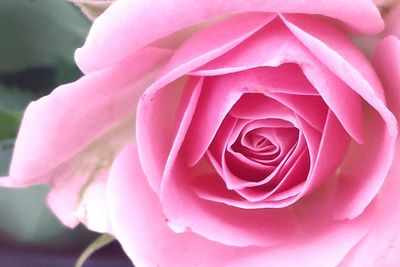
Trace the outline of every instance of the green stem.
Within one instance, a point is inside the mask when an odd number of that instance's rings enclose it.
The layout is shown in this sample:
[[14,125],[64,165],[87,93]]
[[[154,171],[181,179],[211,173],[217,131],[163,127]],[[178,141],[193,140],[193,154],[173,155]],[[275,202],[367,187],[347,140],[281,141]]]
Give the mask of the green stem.
[[114,241],[115,237],[111,235],[107,234],[103,234],[100,236],[90,244],[89,245],[82,253],[78,259],[75,265],[75,267],[83,267],[84,262],[95,252]]

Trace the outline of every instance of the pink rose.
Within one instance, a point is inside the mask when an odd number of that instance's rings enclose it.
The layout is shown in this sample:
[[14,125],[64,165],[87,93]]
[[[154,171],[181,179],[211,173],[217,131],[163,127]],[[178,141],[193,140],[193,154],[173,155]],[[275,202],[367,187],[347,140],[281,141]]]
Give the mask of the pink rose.
[[114,234],[136,266],[257,266],[342,266],[399,266],[400,232],[400,183],[399,148],[396,142],[398,126],[395,117],[400,115],[400,41],[394,36],[386,37],[378,46],[371,61],[348,38],[352,34],[372,35],[384,29],[383,19],[372,1],[362,0],[297,1],[277,0],[260,1],[162,0],[145,1],[118,0],[95,21],[84,46],[76,51],[76,62],[86,75],[74,83],[61,86],[48,96],[30,104],[26,111],[16,144],[9,179],[4,182],[13,187],[50,182],[52,189],[48,197],[48,205],[64,223],[72,227],[81,221],[91,229]]

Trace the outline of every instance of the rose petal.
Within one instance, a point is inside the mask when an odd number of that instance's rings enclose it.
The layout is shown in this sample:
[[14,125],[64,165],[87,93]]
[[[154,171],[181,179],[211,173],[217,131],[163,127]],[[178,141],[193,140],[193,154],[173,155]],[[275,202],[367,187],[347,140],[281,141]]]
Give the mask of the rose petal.
[[[285,266],[292,267],[303,266],[318,267],[322,266],[333,267],[341,260],[343,256],[359,239],[361,233],[365,231],[362,221],[356,220],[341,227],[329,227],[322,232],[310,236],[296,243],[286,243],[282,246],[269,248],[263,247],[241,247],[226,246],[209,240],[190,232],[179,234],[171,231],[167,224],[166,218],[162,212],[159,200],[149,186],[146,178],[141,171],[135,146],[128,146],[116,159],[111,170],[107,191],[108,195],[112,226],[115,231],[115,236],[121,243],[126,252],[136,266],[155,266],[160,265],[182,267],[190,266],[194,263],[203,266],[239,267],[246,266],[265,266],[278,267]],[[315,252],[311,256],[309,251]]]
[[[367,236],[358,245],[354,247],[341,264],[340,267],[348,267],[352,266],[356,263],[366,267],[395,267],[399,265],[400,261],[400,241],[399,243],[400,229],[399,225],[400,219],[400,214],[399,210],[400,204],[399,192],[400,188],[400,163],[400,141],[398,138],[395,148],[396,154],[393,160],[391,168],[383,186],[379,193],[368,209],[374,210],[374,216],[376,223]],[[398,38],[392,36],[384,39],[379,45],[373,59],[375,66],[384,86],[389,106],[399,120],[400,116],[399,107],[397,100],[400,99],[399,94],[400,81],[399,77],[400,71],[400,42]]]
[[311,192],[334,175],[335,171],[342,161],[348,149],[350,138],[334,114],[329,110],[327,117],[320,145],[317,153],[315,153],[315,165],[312,164],[314,160],[312,158],[310,179],[306,180],[305,190],[298,196],[301,197],[305,194]]
[[[369,173],[365,172],[366,168],[358,164],[349,164],[342,168],[345,177],[358,177],[351,180],[351,185],[343,180],[339,186],[338,193],[342,188],[347,194],[339,193],[343,199],[342,204],[337,213],[337,218],[353,218],[362,212],[378,192],[388,171],[394,155],[394,144],[397,134],[396,121],[392,113],[386,108],[381,89],[373,71],[362,71],[367,68],[360,66],[369,66],[368,62],[355,54],[356,52],[348,50],[344,53],[344,48],[352,47],[336,40],[345,40],[337,34],[338,38],[332,41],[333,35],[322,34],[316,29],[310,29],[310,25],[304,26],[309,32],[304,31],[298,25],[284,20],[286,24],[289,28],[316,57],[321,59],[328,68],[337,75],[365,100],[370,105],[374,108],[379,115],[381,121],[377,118],[371,118],[373,115],[369,112],[368,123],[374,122],[376,126],[370,125],[364,127],[368,129],[366,135],[370,135],[370,143],[365,143],[363,147],[359,149],[358,156],[353,154],[353,159],[357,158],[363,162],[372,162],[369,167]],[[382,133],[376,133],[373,137],[371,134],[372,128],[379,129]],[[361,153],[370,157],[361,158]],[[376,140],[381,140],[380,144],[376,144]],[[355,120],[351,117],[346,117],[350,120]],[[346,57],[345,59],[340,53],[343,53]],[[346,111],[345,106],[341,110]],[[335,103],[343,103],[342,101],[336,102]],[[353,53],[350,57],[349,53]],[[338,119],[342,118],[338,115]]]
[[[27,183],[38,178],[69,159],[129,115],[135,114],[135,105],[144,90],[154,78],[158,65],[169,57],[170,52],[157,49],[147,49],[138,57],[128,58],[117,66],[87,75],[76,82],[59,87],[49,95],[31,103],[25,113],[15,146],[10,171],[10,176],[20,182]],[[50,177],[44,177],[40,182],[47,182]]]
[[[45,174],[44,179],[47,179],[51,186],[47,199],[48,206],[64,224],[70,227],[75,227],[80,220],[87,225],[90,229],[105,232],[110,232],[107,220],[106,210],[101,207],[102,202],[97,200],[99,194],[93,194],[92,186],[98,188],[97,184],[103,184],[107,178],[109,169],[112,161],[115,156],[124,145],[135,141],[132,125],[134,125],[134,119],[130,118],[110,130],[78,154],[49,172]],[[99,208],[105,216],[102,220],[98,220]],[[97,204],[92,205],[93,202]]]
[[334,113],[342,123],[351,136],[361,143],[362,140],[361,99],[356,93],[335,75],[330,71],[303,46],[287,29],[280,20],[277,19],[252,36],[244,43],[239,45],[227,53],[216,59],[202,66],[192,73],[199,75],[219,75],[251,69],[256,67],[267,66],[273,67],[286,63],[297,63],[302,69],[304,74],[319,93],[328,106]]
[[[112,233],[108,209],[107,197],[106,192],[106,187],[107,179],[98,179],[90,184],[86,190],[82,200],[77,210],[77,216],[80,222],[82,222],[89,229],[93,231],[107,233]],[[108,173],[105,174],[108,175]]]
[[226,115],[232,107],[238,100],[243,93],[238,90],[232,90],[233,85],[223,79],[208,79],[204,83],[197,107],[186,136],[184,144],[182,146],[182,151],[191,151],[187,155],[186,160],[189,165],[193,165],[199,161],[206,151],[213,138]]
[[197,104],[198,98],[203,82],[203,80],[196,77],[191,79],[185,84],[185,80],[180,80],[164,88],[153,95],[142,97],[141,104],[138,108],[137,121],[137,141],[140,158],[143,170],[148,178],[151,186],[158,193],[162,180],[163,174],[167,168],[167,162],[171,156],[174,159],[176,151],[171,151],[175,143],[179,143],[179,149],[181,140],[184,136],[188,122],[186,120],[190,122],[193,111]]
[[176,51],[171,59],[161,73],[156,83],[152,85],[152,88],[161,87],[176,78],[186,74],[193,69],[193,65],[197,66],[202,65],[223,54],[245,40],[266,25],[276,17],[276,14],[256,13],[246,13],[233,16],[209,26],[192,36]]
[[[399,241],[400,231],[399,225],[400,219],[400,214],[399,209],[400,205],[400,201],[398,193],[400,189],[399,179],[400,171],[400,154],[399,156],[400,146],[399,141],[397,141],[396,148],[397,153],[394,159],[392,167],[380,192],[374,200],[366,210],[373,210],[373,215],[374,227],[369,231],[368,235],[359,242],[348,254],[338,267],[351,267],[359,264],[366,267],[397,267],[400,262],[400,254],[398,253],[400,249],[400,239]],[[380,51],[386,53],[387,51]]]
[[232,0],[228,2],[222,1],[204,0],[200,2],[196,0],[172,0],[168,1],[156,0],[148,1],[127,0],[123,1],[117,1],[100,16],[94,23],[84,46],[76,52],[76,62],[85,73],[111,65],[136,52],[141,48],[158,39],[164,37],[185,27],[199,23],[225,14],[254,11],[269,12],[318,14],[340,19],[353,27],[364,32],[375,33],[383,28],[383,22],[378,10],[372,1],[354,0],[350,6],[346,0],[324,1],[318,1],[312,4],[307,0],[290,1],[286,0],[252,1]]
[[[257,92],[256,90],[253,94],[250,90],[246,90],[245,92],[235,104],[229,112],[230,115],[236,118],[250,120],[260,120],[268,118],[279,119],[285,120],[295,126],[298,126],[295,113],[287,107],[273,98],[265,96],[262,92]],[[239,89],[246,85],[244,84],[240,86],[240,81],[245,77],[245,75],[241,75],[234,77],[228,75],[218,79],[225,80],[229,84],[236,85],[236,83],[239,83],[236,90],[236,88],[231,88],[231,91],[241,90]],[[220,88],[216,86],[216,90],[220,90]]]
[[[357,47],[352,44],[346,35],[330,24],[323,22],[316,18],[299,15],[284,15],[282,17],[284,22],[288,27],[311,52],[326,65],[329,69],[340,77],[352,88],[354,83],[350,82],[348,76],[355,75],[352,77],[361,77],[360,82],[367,81],[370,85],[365,90],[371,90],[382,100],[384,100],[383,90],[378,77],[366,56]],[[336,62],[341,61],[345,67],[341,68]],[[343,75],[346,70],[351,71],[347,76]],[[323,52],[324,49],[330,50],[330,52]],[[356,71],[352,71],[353,67]]]
[[374,64],[376,68],[377,72],[380,77],[385,89],[385,93],[389,109],[393,112],[398,120],[400,117],[400,106],[398,101],[400,98],[400,92],[399,88],[400,82],[400,46],[398,37],[391,36],[384,39],[379,45],[373,59]]

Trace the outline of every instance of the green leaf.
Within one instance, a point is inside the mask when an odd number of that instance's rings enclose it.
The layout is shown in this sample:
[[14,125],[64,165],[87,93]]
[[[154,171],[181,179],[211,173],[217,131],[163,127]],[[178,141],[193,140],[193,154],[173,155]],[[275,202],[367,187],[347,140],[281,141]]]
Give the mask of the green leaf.
[[17,111],[19,111],[25,109],[25,108],[29,102],[37,97],[34,92],[33,92],[26,90],[22,91],[16,88],[7,88],[3,86],[0,86],[0,110]]
[[0,141],[0,176],[4,176],[8,175],[8,167],[10,163],[11,156],[13,148],[14,140],[12,139],[6,139],[8,140],[4,140]]
[[[1,238],[24,243],[41,243],[66,233],[68,229],[61,225],[54,217],[45,205],[45,197],[48,191],[47,186],[37,186],[29,188],[21,189],[0,188],[0,212],[1,216],[0,225],[0,234]],[[5,175],[8,171],[8,167],[13,147],[14,139],[0,141],[0,175]]]
[[52,66],[57,62],[62,61],[68,63],[73,64],[73,54],[75,49],[83,44],[86,35],[89,29],[90,23],[72,4],[64,0],[14,0],[10,1],[0,1],[0,36],[1,40],[0,53],[0,73],[12,72],[31,67],[38,66]]
[[20,112],[13,112],[0,110],[0,141],[13,138],[16,136],[19,126],[21,116]]
[[[0,176],[7,176],[21,112],[30,101],[38,99],[42,95],[46,94],[58,84],[70,82],[78,78],[81,74],[74,63],[73,56],[74,50],[82,45],[89,29],[90,23],[75,6],[65,0],[13,0],[9,1],[0,1],[0,120]],[[58,221],[47,207],[45,199],[48,192],[48,186],[35,186],[30,188],[18,189],[0,188],[0,242],[6,241],[18,244],[48,246],[49,248],[71,246],[80,247],[94,238],[95,234],[88,231],[82,226],[72,231],[64,226]]]
[[[42,246],[47,246],[51,248],[62,247],[81,247],[97,236],[97,234],[88,231],[82,226],[72,230],[62,225],[51,212],[47,206],[45,200],[48,190],[48,186],[36,186],[20,189],[0,188],[0,212],[1,216],[0,223],[0,242],[4,242],[27,245]],[[8,168],[13,148],[14,139],[0,141],[0,176],[4,176],[8,175]]]

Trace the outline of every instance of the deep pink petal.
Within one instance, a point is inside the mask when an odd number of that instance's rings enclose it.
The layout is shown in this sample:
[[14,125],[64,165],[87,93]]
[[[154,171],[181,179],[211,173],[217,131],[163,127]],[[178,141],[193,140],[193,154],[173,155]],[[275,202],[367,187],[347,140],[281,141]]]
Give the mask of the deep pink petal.
[[[287,107],[273,98],[265,96],[260,89],[260,92],[255,91],[254,94],[251,90],[247,89],[245,92],[229,112],[230,115],[236,118],[244,119],[249,120],[260,120],[268,118],[281,119],[289,122],[296,126],[298,125],[296,119],[295,113]],[[246,77],[242,75],[236,76],[238,77],[234,77],[233,81],[230,81],[229,76],[224,76],[223,79],[236,87],[236,84],[239,84],[238,88],[231,88],[236,90],[240,90],[246,84],[240,84],[240,81]]]
[[336,18],[345,22],[357,29],[365,32],[374,33],[383,28],[383,22],[377,9],[372,1],[364,0],[353,0],[351,5],[345,0],[328,0],[313,2],[312,6],[308,0],[291,1],[287,0],[249,1],[236,0],[224,1],[205,0],[201,1],[193,0],[173,0],[169,1],[157,0],[124,0],[117,1],[96,20],[83,47],[76,52],[76,59],[81,69],[86,73],[115,63],[136,52],[140,49],[158,39],[191,25],[200,23],[213,18],[230,13],[237,13],[253,11],[269,12],[318,14]]

